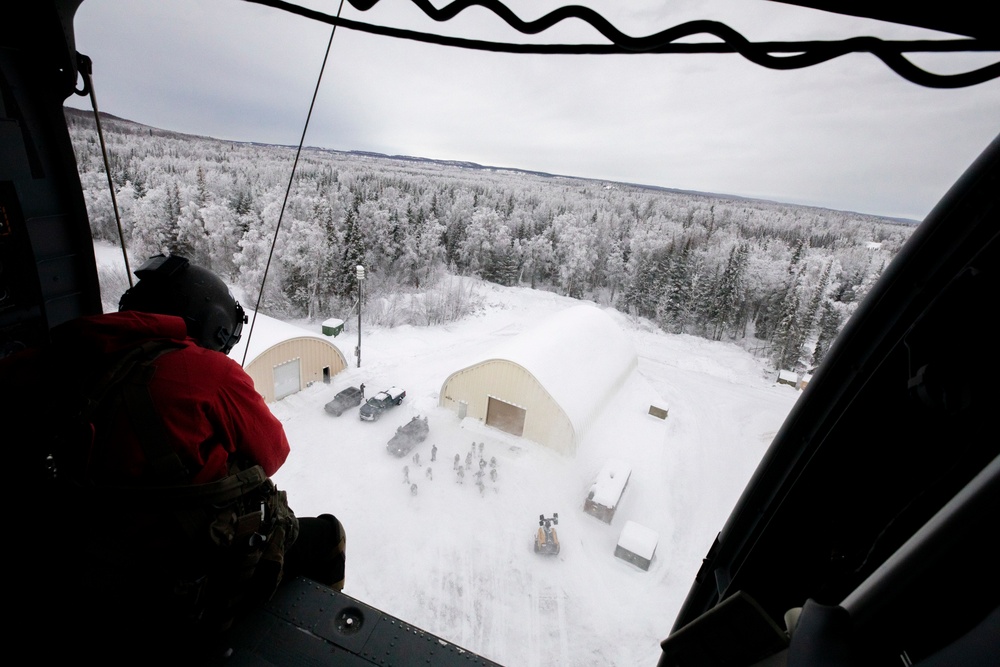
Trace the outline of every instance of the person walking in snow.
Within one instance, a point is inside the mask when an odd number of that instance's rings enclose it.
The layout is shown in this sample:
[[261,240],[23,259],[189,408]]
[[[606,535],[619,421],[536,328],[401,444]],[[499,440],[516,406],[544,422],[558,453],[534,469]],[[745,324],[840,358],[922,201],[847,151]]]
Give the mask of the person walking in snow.
[[432,444],[431,455],[431,462],[435,462],[436,460],[437,447],[436,444]]
[[409,484],[410,483],[409,478],[409,467],[404,465],[403,469],[404,477],[403,483],[405,484]]

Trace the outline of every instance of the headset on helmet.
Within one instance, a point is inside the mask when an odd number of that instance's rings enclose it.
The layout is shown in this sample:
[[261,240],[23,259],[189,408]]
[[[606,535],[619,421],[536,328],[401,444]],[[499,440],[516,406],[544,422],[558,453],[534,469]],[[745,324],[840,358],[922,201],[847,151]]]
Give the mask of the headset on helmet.
[[188,333],[201,347],[228,353],[241,337],[243,325],[247,320],[244,310],[231,294],[225,283],[211,271],[190,263],[187,258],[177,255],[165,256],[161,254],[150,258],[133,272],[140,280],[122,295],[119,304],[119,311],[130,310],[180,316],[185,320]]

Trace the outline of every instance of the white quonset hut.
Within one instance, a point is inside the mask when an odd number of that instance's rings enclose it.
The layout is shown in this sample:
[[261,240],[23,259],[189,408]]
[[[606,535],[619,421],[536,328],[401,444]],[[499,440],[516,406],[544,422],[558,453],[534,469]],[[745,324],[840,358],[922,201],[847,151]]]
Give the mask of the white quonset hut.
[[638,364],[635,348],[607,313],[592,305],[580,305],[558,312],[535,328],[519,335],[495,348],[481,361],[453,373],[444,381],[440,394],[439,404],[504,431],[532,440],[566,454],[573,454],[586,430]]
[[[228,355],[238,362],[242,361],[249,336],[249,351],[246,357],[245,371],[251,376],[257,390],[267,402],[278,400],[298,391],[317,381],[329,382],[332,377],[347,367],[347,361],[343,354],[327,337],[258,313],[251,337],[249,322],[244,328],[241,340]],[[248,318],[253,322],[253,313],[248,311]]]

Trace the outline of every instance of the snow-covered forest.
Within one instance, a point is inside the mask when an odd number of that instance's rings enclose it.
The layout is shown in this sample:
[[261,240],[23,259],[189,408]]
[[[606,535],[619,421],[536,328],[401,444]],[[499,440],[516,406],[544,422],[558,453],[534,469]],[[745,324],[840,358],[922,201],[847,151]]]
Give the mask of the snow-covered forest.
[[[874,216],[768,202],[467,165],[310,149],[303,151],[284,214],[260,310],[278,317],[320,320],[350,312],[357,296],[355,265],[366,266],[366,319],[375,324],[435,324],[459,318],[475,307],[475,297],[460,278],[471,274],[502,285],[523,285],[587,299],[653,320],[665,331],[733,341],[768,357],[777,368],[806,369],[818,363],[853,309],[912,231],[912,226]],[[101,116],[125,237],[133,264],[161,251],[182,253],[222,274],[249,299],[256,300],[296,154],[293,148],[229,142],[174,133]],[[95,239],[119,242],[93,117],[67,108],[67,115]]]

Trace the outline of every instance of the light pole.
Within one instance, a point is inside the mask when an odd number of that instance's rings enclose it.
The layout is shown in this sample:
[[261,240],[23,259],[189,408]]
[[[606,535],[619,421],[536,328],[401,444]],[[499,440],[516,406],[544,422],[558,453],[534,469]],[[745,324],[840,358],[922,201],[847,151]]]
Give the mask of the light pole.
[[361,318],[362,296],[362,283],[365,277],[365,268],[361,265],[356,266],[358,289],[358,342],[356,350],[357,362],[357,367],[360,368],[361,354]]

